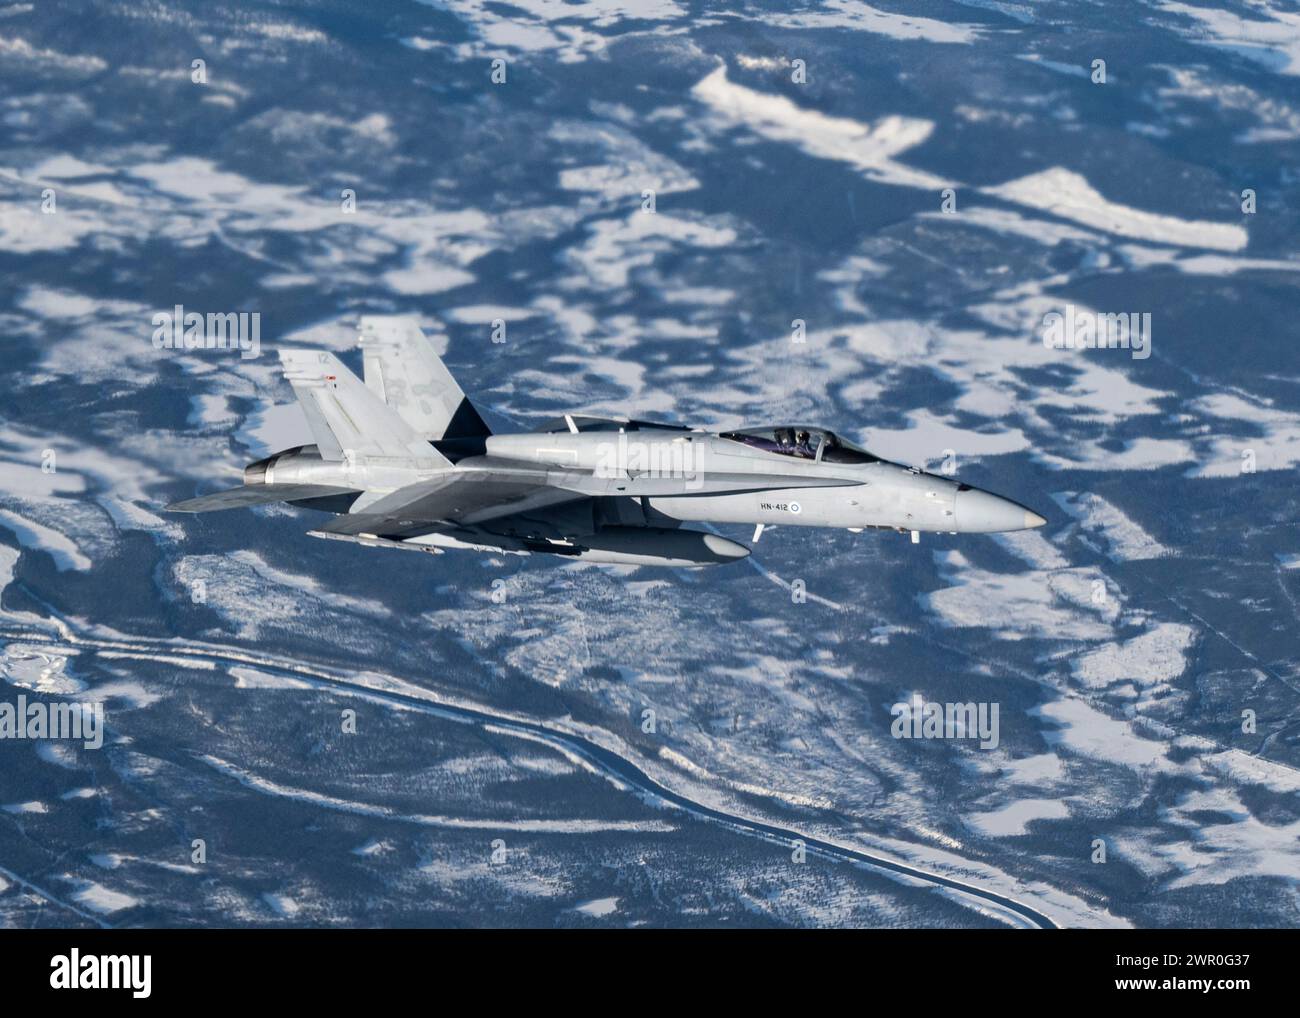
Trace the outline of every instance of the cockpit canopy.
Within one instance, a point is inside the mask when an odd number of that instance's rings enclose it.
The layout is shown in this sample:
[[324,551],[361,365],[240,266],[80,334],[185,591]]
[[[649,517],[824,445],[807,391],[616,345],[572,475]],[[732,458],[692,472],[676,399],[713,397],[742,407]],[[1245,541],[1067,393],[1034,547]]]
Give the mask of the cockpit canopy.
[[763,451],[821,462],[844,464],[858,464],[881,462],[880,458],[823,428],[798,425],[746,429],[719,434],[720,438],[738,442]]

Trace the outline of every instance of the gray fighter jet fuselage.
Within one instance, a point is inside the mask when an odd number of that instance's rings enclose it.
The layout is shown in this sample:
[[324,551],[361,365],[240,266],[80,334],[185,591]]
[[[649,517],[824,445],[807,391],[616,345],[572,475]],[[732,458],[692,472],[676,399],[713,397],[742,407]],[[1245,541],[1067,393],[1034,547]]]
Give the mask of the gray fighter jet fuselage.
[[593,561],[672,566],[701,566],[737,561],[751,552],[745,544],[682,524],[745,524],[754,527],[754,540],[769,526],[883,528],[907,532],[988,533],[1041,527],[1044,518],[1007,498],[880,458],[823,428],[806,425],[777,425],[711,432],[670,424],[569,415],[527,433],[492,434],[412,320],[392,317],[362,318],[363,383],[328,351],[282,351],[280,356],[316,443],[289,449],[247,466],[242,487],[174,504],[172,510],[196,512],[278,502],[334,512],[337,518],[310,534],[366,544],[437,552],[449,548],[521,553],[550,553]]

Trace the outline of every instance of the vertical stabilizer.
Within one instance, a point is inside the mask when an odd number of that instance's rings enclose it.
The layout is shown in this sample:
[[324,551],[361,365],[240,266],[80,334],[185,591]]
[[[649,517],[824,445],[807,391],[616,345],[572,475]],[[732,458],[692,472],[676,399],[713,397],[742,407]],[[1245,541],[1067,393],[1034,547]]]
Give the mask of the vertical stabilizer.
[[399,415],[418,436],[428,441],[487,436],[490,431],[420,329],[414,319],[406,316],[363,316],[360,323],[366,387]]
[[386,404],[331,353],[317,350],[281,350],[280,355],[285,375],[303,408],[323,459],[338,460],[353,457],[388,457],[409,459],[443,466],[449,463],[393,409]]

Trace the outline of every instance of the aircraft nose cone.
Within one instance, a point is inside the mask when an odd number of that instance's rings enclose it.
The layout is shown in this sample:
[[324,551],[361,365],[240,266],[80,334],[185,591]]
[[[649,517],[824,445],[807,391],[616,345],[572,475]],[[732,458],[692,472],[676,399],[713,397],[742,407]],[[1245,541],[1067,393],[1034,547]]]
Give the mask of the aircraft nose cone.
[[1030,529],[1042,526],[1047,522],[1044,518],[1013,501],[983,490],[973,488],[956,493],[954,509],[958,531],[987,533]]

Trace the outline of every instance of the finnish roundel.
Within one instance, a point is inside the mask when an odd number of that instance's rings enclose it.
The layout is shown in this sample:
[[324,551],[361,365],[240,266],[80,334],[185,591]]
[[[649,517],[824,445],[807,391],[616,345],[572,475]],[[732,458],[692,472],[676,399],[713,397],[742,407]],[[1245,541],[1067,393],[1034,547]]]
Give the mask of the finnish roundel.
[[801,512],[801,507],[799,503],[795,502],[791,502],[789,505],[789,509],[791,513],[797,514]]

